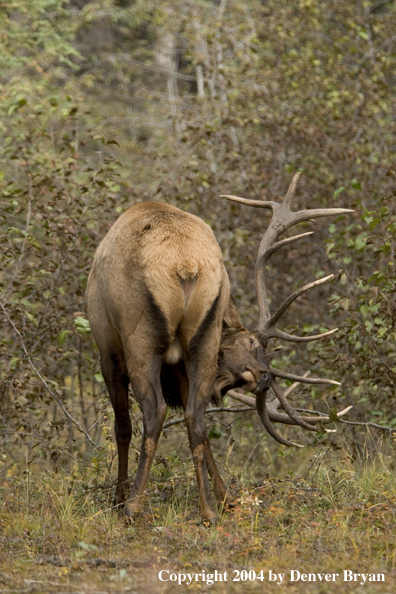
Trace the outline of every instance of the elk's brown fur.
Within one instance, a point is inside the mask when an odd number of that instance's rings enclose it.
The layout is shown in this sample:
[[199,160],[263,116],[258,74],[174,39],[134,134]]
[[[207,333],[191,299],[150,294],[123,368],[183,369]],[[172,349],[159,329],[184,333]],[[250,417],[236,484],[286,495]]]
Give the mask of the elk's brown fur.
[[[169,205],[152,202],[132,206],[115,223],[97,250],[87,287],[88,315],[93,334],[100,351],[102,371],[115,413],[115,430],[118,449],[119,469],[116,503],[125,503],[125,513],[132,515],[141,509],[141,501],[168,405],[183,405],[191,450],[197,475],[200,509],[203,518],[212,521],[216,515],[211,499],[207,471],[211,473],[215,494],[219,500],[225,501],[226,488],[216,467],[210,448],[205,425],[205,412],[211,397],[219,397],[225,388],[241,385],[254,389],[265,384],[268,390],[270,377],[263,353],[259,362],[255,354],[256,350],[263,351],[257,339],[242,327],[234,305],[230,301],[229,279],[223,263],[221,250],[210,228],[201,219]],[[134,484],[128,495],[128,450],[131,437],[131,425],[128,409],[128,382],[142,409],[144,430],[141,452]],[[224,342],[224,353],[220,348],[221,337],[228,333],[229,340]],[[216,382],[219,368],[220,378]]]

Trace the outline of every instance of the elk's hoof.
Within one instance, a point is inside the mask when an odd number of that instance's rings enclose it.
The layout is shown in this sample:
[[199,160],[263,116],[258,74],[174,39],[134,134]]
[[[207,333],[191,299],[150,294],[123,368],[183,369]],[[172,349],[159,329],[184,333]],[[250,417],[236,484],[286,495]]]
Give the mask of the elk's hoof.
[[213,511],[208,509],[205,513],[201,511],[201,518],[202,523],[205,527],[209,527],[215,525],[217,522],[218,518],[217,514]]
[[211,527],[216,525],[217,521],[217,517],[215,517],[211,518],[202,520],[202,525],[207,528]]
[[120,516],[123,515],[124,515],[124,510],[125,502],[123,501],[119,501],[115,498],[113,502],[113,507]]
[[229,500],[227,500],[222,504],[221,509],[221,513],[233,513],[235,509],[235,503]]
[[120,506],[124,505],[128,498],[129,494],[129,483],[126,482],[122,484],[117,486],[115,494],[114,502],[114,506]]
[[138,502],[134,500],[130,500],[126,502],[125,501],[124,509],[124,513],[125,517],[128,517],[132,519],[136,519],[144,515],[144,507],[143,503]]

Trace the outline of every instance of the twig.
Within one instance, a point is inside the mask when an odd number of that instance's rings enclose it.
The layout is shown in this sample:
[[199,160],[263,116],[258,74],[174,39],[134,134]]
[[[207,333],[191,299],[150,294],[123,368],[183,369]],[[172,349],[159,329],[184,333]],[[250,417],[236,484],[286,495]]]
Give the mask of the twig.
[[72,417],[63,404],[53,391],[52,391],[44,377],[40,373],[35,366],[27,350],[25,343],[21,334],[9,316],[7,311],[2,301],[0,301],[0,305],[8,321],[18,336],[20,340],[22,348],[26,356],[28,362],[33,371],[41,381],[51,396],[58,404],[64,413],[67,417],[77,428],[80,432],[84,434],[90,443],[96,450],[100,449],[98,445],[93,441],[87,431]]
[[26,234],[24,237],[21,248],[19,257],[15,267],[15,269],[12,277],[8,284],[6,289],[3,296],[6,296],[12,286],[13,282],[17,276],[18,272],[23,256],[26,244],[27,236],[29,230],[31,214],[32,190],[32,179],[30,175],[29,183],[28,204],[28,210],[26,222]]
[[64,586],[64,584],[59,583],[55,582],[51,582],[49,581],[45,582],[40,580],[29,579],[25,578],[24,581],[25,582],[28,584],[45,584],[53,586]]
[[380,425],[372,422],[352,421],[348,421],[340,418],[339,422],[346,424],[352,425],[365,426],[366,428],[371,427],[392,433],[396,433],[396,428],[389,427]]
[[396,40],[395,34],[377,46],[371,49],[364,55],[360,61],[362,63],[364,63],[368,58],[373,56],[378,50],[385,48],[393,41]]
[[[245,412],[250,412],[255,409],[250,408],[252,407],[244,408],[238,406],[233,407],[216,407],[210,408],[206,410],[205,415],[208,415],[214,412],[230,412],[234,413]],[[178,418],[173,420],[169,421],[163,425],[163,429],[166,429],[172,426],[186,422],[184,418]]]

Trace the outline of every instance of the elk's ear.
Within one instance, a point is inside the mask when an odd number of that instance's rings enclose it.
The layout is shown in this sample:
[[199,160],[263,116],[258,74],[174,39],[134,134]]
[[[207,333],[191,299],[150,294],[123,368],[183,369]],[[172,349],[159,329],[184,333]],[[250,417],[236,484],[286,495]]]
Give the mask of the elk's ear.
[[223,329],[231,329],[240,330],[244,328],[241,322],[237,308],[234,301],[231,296],[229,302],[223,317]]

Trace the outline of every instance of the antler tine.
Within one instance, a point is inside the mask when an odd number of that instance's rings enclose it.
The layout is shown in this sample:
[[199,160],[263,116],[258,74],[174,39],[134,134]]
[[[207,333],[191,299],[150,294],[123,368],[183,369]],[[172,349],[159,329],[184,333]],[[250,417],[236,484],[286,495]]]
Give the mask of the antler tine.
[[283,202],[289,209],[291,201],[294,195],[301,172],[297,172],[293,177],[292,181],[291,182],[286,195],[283,201]]
[[274,209],[277,205],[277,203],[272,201],[265,201],[253,200],[240,197],[232,195],[221,195],[219,196],[225,198],[228,200],[250,206],[267,209]]
[[336,385],[338,386],[342,384],[337,381],[329,379],[323,378],[309,378],[305,376],[300,376],[283,371],[277,369],[270,366],[270,371],[273,376],[283,378],[281,379],[293,380],[300,383],[315,384],[319,384]]
[[[267,404],[268,414],[269,417],[272,422],[278,422],[283,424],[296,425],[296,423],[286,414],[280,413],[277,409],[279,405],[277,402],[278,399],[276,399],[272,402]],[[312,422],[319,423],[325,425],[334,422],[329,416],[325,415],[318,415],[307,418]],[[337,420],[344,416],[354,407],[349,406],[341,411],[337,412]],[[318,427],[316,427],[312,430],[318,431]]]
[[[266,402],[266,392],[264,392],[256,396],[256,408],[259,415],[264,426],[268,432],[275,440],[284,445],[298,447],[305,447],[301,445],[287,440],[286,440],[277,433],[274,428],[269,417]],[[311,427],[308,423],[306,428],[311,429],[312,425]]]
[[282,389],[277,382],[274,377],[271,382],[271,387],[274,392],[277,399],[279,400],[282,407],[291,419],[292,419],[299,425],[304,428],[311,430],[316,430],[315,426],[304,420],[297,412],[288,401],[284,394]]
[[297,336],[289,334],[276,328],[272,328],[272,330],[266,333],[266,338],[277,338],[283,340],[290,341],[288,342],[302,343],[322,339],[333,334],[338,331],[338,327],[329,331],[315,335],[312,335],[304,337]]
[[271,209],[273,212],[273,217],[261,241],[258,252],[256,263],[256,289],[258,300],[260,315],[258,330],[262,331],[266,323],[270,318],[269,301],[266,293],[264,275],[265,267],[270,256],[281,247],[304,236],[305,234],[284,240],[278,244],[274,244],[275,239],[290,227],[300,222],[324,216],[332,216],[354,212],[349,209],[315,209],[292,212],[290,209],[290,203],[294,195],[300,174],[296,173],[293,178],[287,193],[282,202],[252,200],[231,195],[221,195],[226,199],[246,205],[260,208]]
[[[263,328],[259,330],[261,343],[265,346],[269,338],[277,338],[279,339],[297,343],[310,342],[316,340],[321,340],[335,333],[339,329],[337,328],[321,333],[304,337],[289,334],[276,328],[276,324],[280,318],[290,305],[294,301],[300,296],[311,289],[319,285],[332,280],[336,277],[332,274],[305,285],[290,295],[282,304],[278,309],[275,314],[266,321]],[[302,235],[289,239],[296,239],[302,237]]]
[[260,338],[264,345],[269,338],[277,338],[293,342],[307,342],[322,339],[332,334],[338,330],[335,329],[318,334],[305,337],[301,337],[288,334],[276,328],[276,324],[287,309],[298,297],[315,287],[330,281],[334,279],[336,275],[332,274],[307,284],[294,292],[284,301],[273,316],[267,321],[262,329],[260,329]]
[[311,230],[310,232],[306,232],[298,235],[283,239],[272,246],[268,248],[262,259],[261,264],[262,267],[266,267],[265,266],[271,256],[282,247],[289,244],[294,242],[304,237],[310,236],[314,234]]
[[[261,241],[258,252],[256,263],[256,289],[258,300],[260,315],[258,330],[264,332],[267,324],[271,318],[268,298],[265,285],[265,268],[270,256],[280,248],[307,235],[303,234],[288,238],[277,243],[274,243],[278,236],[290,227],[300,222],[324,216],[331,216],[343,214],[353,211],[345,209],[319,209],[305,210],[294,213],[289,209],[290,202],[294,194],[299,175],[294,177],[284,201],[280,204],[276,203],[272,208],[273,212],[273,217]],[[295,293],[290,303],[305,291],[326,281],[324,280],[311,284],[301,293]],[[329,276],[326,280],[329,280],[334,277]]]
[[[300,381],[296,381],[288,387],[284,392],[284,395],[287,399],[292,392],[293,392],[300,386],[301,382]],[[309,369],[308,371],[304,373],[303,378],[307,378],[311,373]]]
[[[269,413],[269,415],[272,421],[279,420],[280,417],[290,419],[286,422],[289,424],[296,424],[288,415],[283,415],[280,413],[278,413],[278,408],[282,405],[277,397],[273,400],[267,406]],[[284,397],[287,398],[300,386],[300,381],[296,381],[284,391]],[[311,372],[308,370],[303,377],[305,378],[309,376]]]

